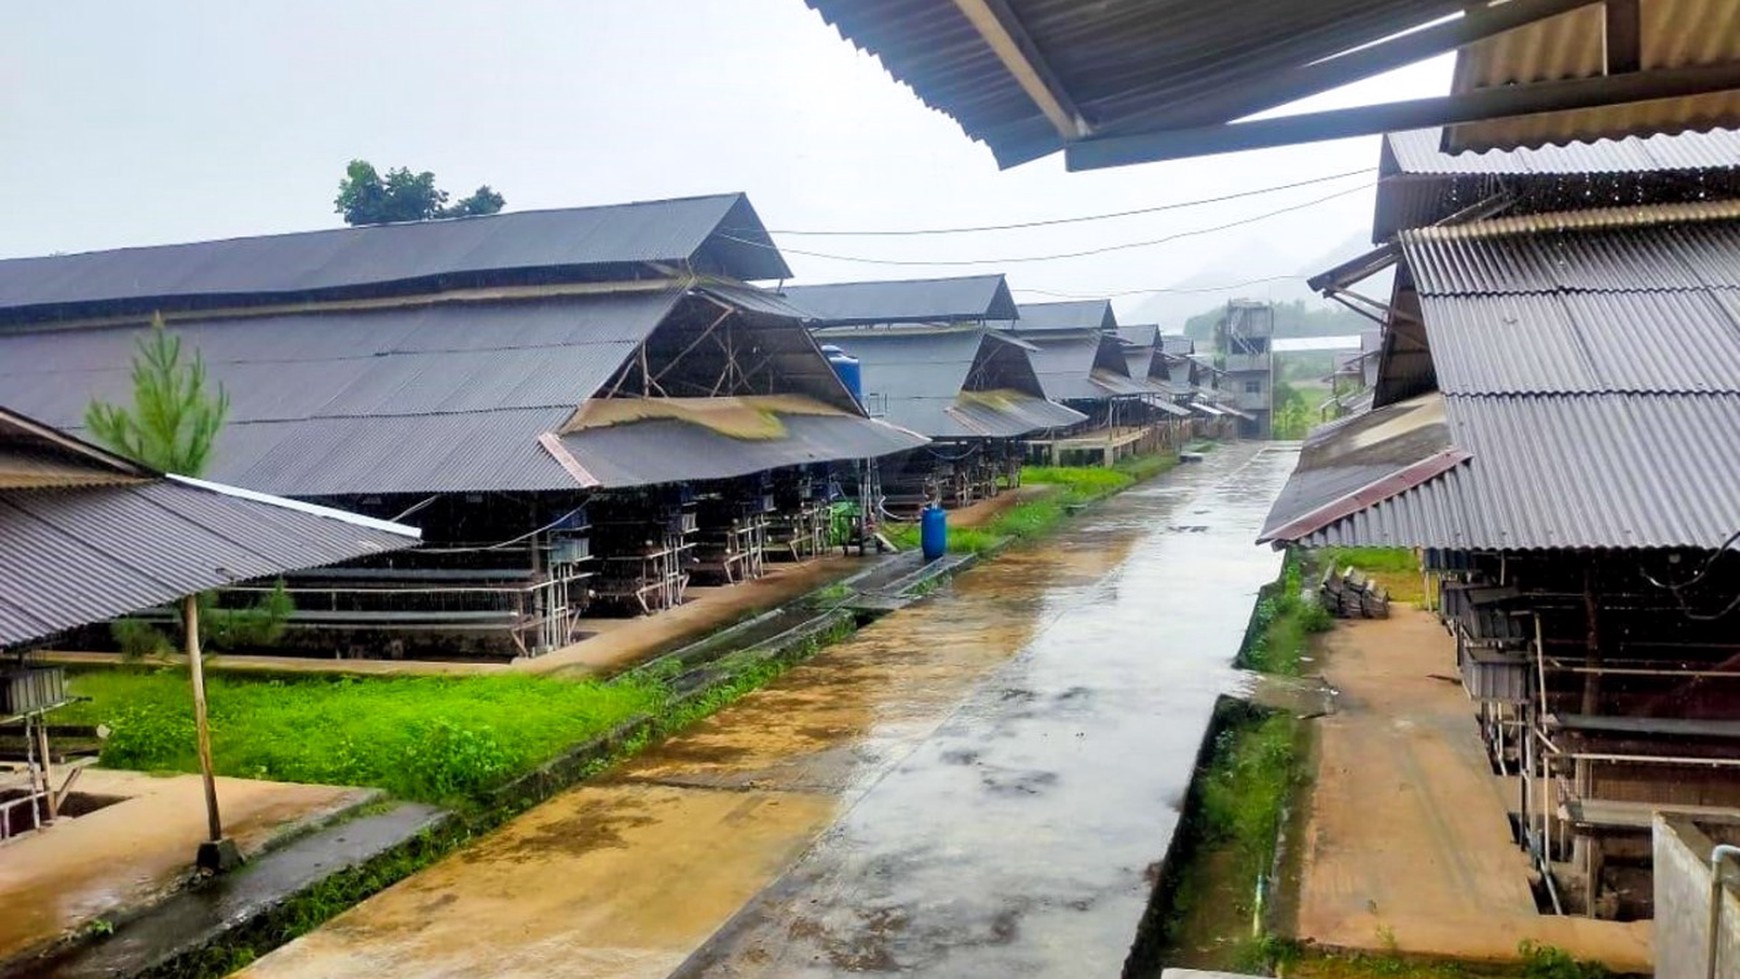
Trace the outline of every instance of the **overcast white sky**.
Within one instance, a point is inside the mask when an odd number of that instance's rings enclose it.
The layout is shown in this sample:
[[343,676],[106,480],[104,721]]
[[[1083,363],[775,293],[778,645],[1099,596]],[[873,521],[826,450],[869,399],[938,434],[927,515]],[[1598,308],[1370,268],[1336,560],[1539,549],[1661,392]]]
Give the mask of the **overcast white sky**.
[[[798,0],[524,0],[508,4],[447,0],[157,0],[61,0],[7,6],[0,35],[0,186],[6,190],[0,257],[334,227],[332,197],[349,158],[432,170],[457,197],[486,182],[505,194],[510,211],[743,190],[774,229],[901,228],[970,225],[1083,214],[1200,198],[1376,165],[1375,137],[1070,175],[1058,156],[1004,172],[946,116],[930,111]],[[1370,227],[1369,189],[1244,228],[1090,258],[965,268],[884,267],[805,256],[796,249],[907,260],[1006,258],[1093,248],[1220,224],[1367,184],[1369,176],[1216,205],[1056,229],[941,238],[779,238],[801,282],[1006,270],[1019,289],[1101,294],[1161,286],[1247,267],[1257,275],[1295,270]],[[1442,58],[1315,104],[1442,94],[1449,82]]]

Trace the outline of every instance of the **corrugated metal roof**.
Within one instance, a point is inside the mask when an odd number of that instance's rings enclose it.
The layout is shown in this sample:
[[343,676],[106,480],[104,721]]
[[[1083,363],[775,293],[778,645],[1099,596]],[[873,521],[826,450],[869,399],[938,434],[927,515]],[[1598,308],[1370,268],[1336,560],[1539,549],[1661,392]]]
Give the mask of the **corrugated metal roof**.
[[[192,320],[174,327],[231,395],[231,414],[217,441],[212,474],[228,482],[289,496],[574,489],[576,480],[536,442],[601,390],[638,346],[669,318],[700,302],[677,290],[574,295],[538,300],[445,303],[367,311],[330,309],[304,314]],[[0,399],[62,427],[78,427],[92,397],[128,404],[132,396],[128,367],[140,326],[0,332]],[[851,406],[837,379],[797,321],[787,317],[760,331],[758,342],[785,387]],[[779,296],[746,287],[706,285],[699,290],[754,313],[786,317],[790,307]],[[701,314],[710,320],[719,310],[709,305]]]
[[[134,484],[0,490],[0,648],[241,581],[416,545],[415,529],[199,481],[155,477]],[[0,448],[38,446],[28,420],[0,409]],[[92,446],[91,461],[107,454]]]
[[1002,274],[944,278],[786,286],[783,294],[796,306],[809,312],[811,320],[820,326],[870,324],[976,322],[1013,319],[1018,313]]
[[664,262],[743,280],[787,278],[791,274],[744,194],[705,197],[504,214],[0,261],[0,309],[19,317],[27,307],[83,307],[128,301],[144,311],[201,305],[191,300],[273,296],[300,297],[395,284],[417,283],[421,290],[494,284],[497,274],[541,270],[537,282],[560,281],[581,267]]
[[1740,395],[1602,394],[1598,395],[1447,397],[1454,440],[1475,456],[1469,463],[1393,498],[1356,513],[1298,542],[1307,546],[1401,546],[1464,550],[1583,548],[1716,548],[1740,525],[1740,411]]
[[[579,296],[524,302],[439,304],[407,308],[193,321],[175,326],[187,349],[198,351],[231,398],[231,413],[218,442],[212,474],[223,481],[286,495],[572,488],[572,480],[534,444],[537,435],[555,426],[602,387],[633,350],[670,314],[682,295],[664,291]],[[93,397],[128,404],[132,394],[128,367],[141,326],[0,333],[0,400],[56,426],[76,429]]]
[[[1733,224],[1680,225],[1677,207],[1622,212],[1620,223],[1585,220],[1581,231],[1535,231],[1527,221],[1491,222],[1489,227],[1403,236],[1404,258],[1422,287],[1421,311],[1452,444],[1473,455],[1468,463],[1325,527],[1300,542],[1463,549],[1717,547],[1740,525],[1740,288],[1733,282],[1737,240]],[[1332,446],[1347,442],[1346,428],[1329,434]]]
[[[1445,133],[1446,148],[1456,151],[1566,143],[1635,133],[1676,132],[1734,125],[1740,118],[1740,92],[1728,92],[1497,119],[1451,127]],[[1604,6],[1592,4],[1462,47],[1451,84],[1453,93],[1540,81],[1598,77],[1606,74]],[[1638,5],[1641,71],[1726,63],[1740,60],[1740,7],[1728,0],[1653,0]]]
[[1423,297],[1421,301],[1439,389],[1449,394],[1740,391],[1740,294],[1723,300],[1711,292],[1589,293]]
[[1019,319],[1002,325],[1019,333],[1068,330],[1115,330],[1118,325],[1110,300],[1083,300],[1041,303],[1019,304]]
[[1130,378],[1116,339],[1097,331],[1067,335],[1041,335],[1028,337],[1039,349],[1029,355],[1047,398],[1058,402],[1103,400],[1107,398],[1151,394],[1152,390]]
[[775,439],[737,439],[701,425],[673,419],[653,419],[627,424],[582,430],[561,436],[561,443],[603,488],[624,488],[675,482],[733,478],[780,467],[883,456],[924,446],[927,438],[889,424],[842,413],[809,415],[792,413],[779,416],[785,435]]
[[1720,129],[1704,133],[1654,134],[1556,146],[1454,153],[1441,150],[1442,128],[1390,132],[1383,137],[1384,175],[1566,175],[1663,171],[1730,170],[1740,168],[1740,131]]
[[[826,342],[859,359],[864,392],[869,403],[879,408],[890,422],[933,438],[1011,437],[1081,421],[1084,415],[1045,401],[1028,355],[1035,347],[1025,342],[1014,344],[981,328],[923,330],[831,330],[822,335]],[[974,385],[996,397],[964,397],[963,392]],[[982,365],[977,378],[971,377],[975,364]]]
[[1160,339],[1164,352],[1169,355],[1183,357],[1188,356],[1194,353],[1194,339],[1184,334],[1162,334]]
[[[1289,100],[1285,94],[1266,94],[1260,89],[1302,67],[1458,12],[1459,4],[1445,0],[1318,0],[1312,3],[1242,0],[1205,4],[1183,0],[1006,0],[1007,7],[1097,136],[1230,121]],[[1004,167],[1056,152],[1064,140],[951,0],[805,0],[846,38],[878,57],[886,69],[932,107],[953,117],[970,137],[986,143]]]
[[1114,332],[1125,343],[1140,347],[1157,347],[1160,342],[1160,329],[1158,324],[1119,325]]

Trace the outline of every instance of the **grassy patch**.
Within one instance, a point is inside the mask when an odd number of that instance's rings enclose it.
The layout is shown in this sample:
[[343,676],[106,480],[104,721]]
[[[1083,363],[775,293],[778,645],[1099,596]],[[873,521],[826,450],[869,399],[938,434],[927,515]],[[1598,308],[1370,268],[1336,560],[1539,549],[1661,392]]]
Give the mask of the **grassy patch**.
[[[630,681],[604,683],[523,676],[453,677],[247,679],[218,674],[208,677],[214,760],[218,774],[271,780],[380,787],[399,797],[448,804],[463,803],[557,755],[562,749],[604,733],[636,714],[656,712],[667,697],[661,685]],[[70,682],[72,693],[92,699],[63,709],[56,717],[66,723],[101,723],[113,729],[100,759],[105,766],[146,770],[196,771],[191,700],[186,673],[178,668],[75,672]]]
[[1166,965],[1200,968],[1247,970],[1264,968],[1278,956],[1277,943],[1250,934],[1256,907],[1258,881],[1268,879],[1287,802],[1303,778],[1302,723],[1288,714],[1252,712],[1229,723],[1217,737],[1207,768],[1199,774],[1187,831],[1193,835],[1190,856],[1173,890],[1166,928]]
[[1246,646],[1240,656],[1240,665],[1261,672],[1290,676],[1299,676],[1304,655],[1309,646],[1309,636],[1333,628],[1333,617],[1303,590],[1308,570],[1296,554],[1289,552],[1278,581],[1265,589],[1254,610]]
[[[1176,465],[1176,459],[1168,455],[1155,454],[1128,458],[1112,468],[1090,467],[1027,466],[1022,469],[1022,483],[1057,487],[1054,492],[1018,502],[980,526],[968,528],[949,527],[949,551],[960,553],[984,553],[1007,539],[1030,540],[1047,534],[1066,518],[1072,509],[1116,493],[1142,480],[1166,471]],[[919,547],[921,531],[915,522],[886,528],[885,535],[902,550]]]

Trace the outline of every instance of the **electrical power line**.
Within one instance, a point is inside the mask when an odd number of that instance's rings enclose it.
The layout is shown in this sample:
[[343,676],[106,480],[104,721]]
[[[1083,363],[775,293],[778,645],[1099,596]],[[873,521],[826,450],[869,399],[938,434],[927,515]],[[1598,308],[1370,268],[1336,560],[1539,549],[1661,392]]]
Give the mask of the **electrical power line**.
[[1122,218],[1224,202],[1322,183],[1374,172],[1376,167],[1367,167],[1310,179],[1253,189],[1215,197],[1196,199],[1121,211],[1079,216],[990,225],[917,229],[837,230],[769,229],[769,234],[796,236],[886,237],[944,235],[1016,230]]
[[1111,299],[1139,295],[1164,294],[1189,294],[1222,292],[1274,281],[1305,280],[1311,277],[1304,274],[1282,274],[1251,279],[1220,285],[1196,287],[1155,287],[1096,293],[1072,293],[1011,286],[1012,292],[1064,299],[1081,299],[1086,300]]
[[1373,184],[1365,183],[1330,195],[1223,224],[1176,233],[1155,239],[1121,243],[1077,251],[1047,255],[957,260],[914,260],[873,258],[782,247],[722,233],[720,237],[740,244],[796,255],[863,264],[905,267],[963,267],[993,265],[1008,265],[1088,257],[1117,251],[1148,247],[1250,224],[1283,214],[1301,210],[1372,188]]

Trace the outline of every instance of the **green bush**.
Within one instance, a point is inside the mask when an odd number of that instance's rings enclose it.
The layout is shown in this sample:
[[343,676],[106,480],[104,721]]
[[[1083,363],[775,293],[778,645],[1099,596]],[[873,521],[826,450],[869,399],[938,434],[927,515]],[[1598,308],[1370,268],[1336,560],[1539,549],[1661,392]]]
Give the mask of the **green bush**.
[[1314,598],[1302,600],[1299,604],[1298,614],[1301,627],[1308,633],[1322,633],[1331,630],[1334,625],[1334,616]]
[[124,660],[134,661],[148,657],[165,655],[174,651],[174,644],[164,632],[150,623],[138,619],[125,618],[112,621],[109,626],[111,637],[119,648]]
[[200,621],[202,646],[225,650],[267,647],[273,645],[282,637],[294,608],[294,602],[286,590],[284,581],[280,579],[271,591],[260,596],[251,606],[232,609],[217,607],[207,596],[202,602]]

